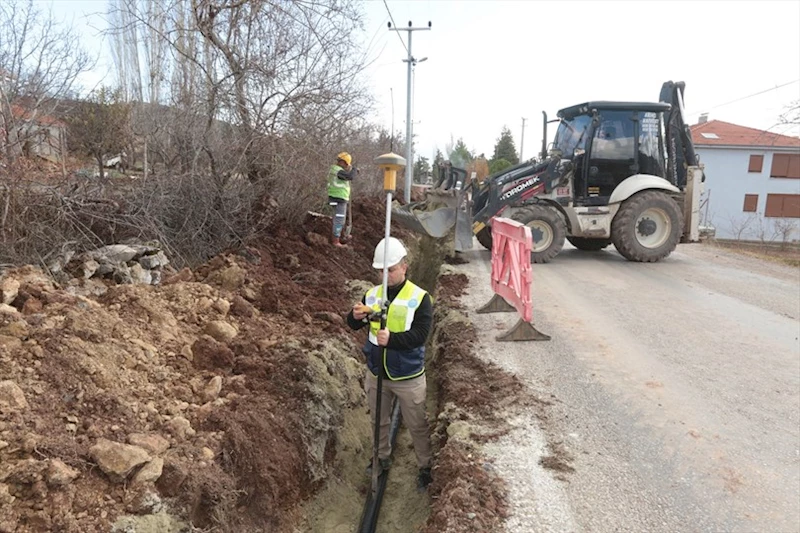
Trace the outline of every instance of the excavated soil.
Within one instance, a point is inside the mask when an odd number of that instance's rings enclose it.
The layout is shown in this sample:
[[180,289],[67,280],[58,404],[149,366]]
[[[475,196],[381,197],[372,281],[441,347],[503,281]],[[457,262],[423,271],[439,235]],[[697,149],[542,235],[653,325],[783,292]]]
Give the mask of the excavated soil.
[[[371,253],[381,236],[385,214],[380,200],[354,205],[354,237],[348,249],[333,249],[328,243],[330,217],[310,215],[297,232],[282,228],[243,249],[230,251],[193,270],[174,272],[161,286],[115,285],[86,280],[59,287],[33,266],[7,271],[2,278],[19,284],[14,298],[0,308],[0,532],[180,532],[352,531],[369,484],[362,473],[371,453],[369,422],[363,392],[362,332],[351,332],[343,318],[353,301],[379,278],[371,267]],[[501,410],[522,395],[519,382],[470,355],[476,334],[458,309],[457,298],[467,279],[438,269],[447,252],[398,228],[392,231],[412,246],[410,277],[432,291],[437,280],[435,330],[430,341],[429,409],[436,455],[433,482],[428,494],[414,492],[413,450],[403,429],[382,516],[397,531],[491,531],[498,528],[506,512],[503,485],[477,451],[479,442],[504,434]]]

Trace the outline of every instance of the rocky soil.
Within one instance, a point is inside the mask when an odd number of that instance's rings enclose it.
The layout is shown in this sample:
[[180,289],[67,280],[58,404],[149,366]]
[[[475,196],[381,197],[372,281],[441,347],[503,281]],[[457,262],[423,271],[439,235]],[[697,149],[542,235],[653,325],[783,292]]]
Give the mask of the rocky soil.
[[[0,533],[62,532],[299,531],[309,522],[307,502],[352,466],[342,465],[343,457],[362,466],[370,445],[362,385],[363,369],[359,349],[363,334],[350,331],[342,318],[353,301],[378,279],[370,265],[373,247],[382,236],[383,204],[379,200],[354,206],[354,239],[347,249],[332,249],[327,242],[330,219],[311,215],[297,232],[279,228],[258,242],[216,257],[194,270],[163,270],[161,285],[119,284],[113,279],[78,278],[56,281],[29,265],[3,272],[0,283]],[[430,367],[436,412],[430,413],[437,456],[424,531],[491,531],[505,515],[504,486],[480,457],[474,443],[494,436],[484,429],[479,435],[469,429],[476,419],[500,435],[504,430],[490,405],[500,405],[521,389],[512,379],[470,356],[474,334],[457,308],[456,297],[466,284],[464,277],[447,274],[446,266],[437,291],[437,328],[432,338]],[[443,253],[419,243],[399,227],[395,233],[413,244],[411,279],[436,282]]]

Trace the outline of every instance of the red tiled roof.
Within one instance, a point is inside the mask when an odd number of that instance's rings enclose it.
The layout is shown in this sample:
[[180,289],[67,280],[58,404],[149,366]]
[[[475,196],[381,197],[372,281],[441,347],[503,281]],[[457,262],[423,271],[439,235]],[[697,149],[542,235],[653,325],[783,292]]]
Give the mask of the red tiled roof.
[[757,129],[741,126],[717,120],[712,120],[705,123],[695,124],[690,127],[694,144],[700,146],[735,146],[758,147],[800,147],[800,138],[788,136]]
[[13,116],[22,120],[31,120],[40,125],[47,126],[65,127],[66,125],[64,122],[54,117],[49,115],[32,113],[31,111],[19,105],[12,104],[11,108]]

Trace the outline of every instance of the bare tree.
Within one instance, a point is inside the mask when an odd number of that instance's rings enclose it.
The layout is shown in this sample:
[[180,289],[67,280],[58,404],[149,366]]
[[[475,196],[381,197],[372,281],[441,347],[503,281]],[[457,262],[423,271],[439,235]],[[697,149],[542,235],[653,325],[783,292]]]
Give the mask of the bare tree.
[[736,241],[741,241],[743,236],[750,230],[757,216],[752,215],[742,216],[742,215],[729,217],[729,227]]
[[75,109],[69,117],[70,137],[72,146],[91,155],[98,165],[100,179],[104,180],[104,160],[109,155],[121,152],[125,149],[129,137],[130,117],[130,106],[123,101],[120,88],[115,91],[102,87],[92,93],[89,99],[78,103]]
[[19,155],[25,142],[39,134],[38,125],[44,116],[52,115],[58,107],[61,99],[71,95],[76,86],[78,76],[92,67],[91,58],[82,50],[78,34],[70,26],[58,26],[50,12],[43,14],[36,9],[32,1],[3,0],[0,4],[0,142],[7,158],[12,161]]

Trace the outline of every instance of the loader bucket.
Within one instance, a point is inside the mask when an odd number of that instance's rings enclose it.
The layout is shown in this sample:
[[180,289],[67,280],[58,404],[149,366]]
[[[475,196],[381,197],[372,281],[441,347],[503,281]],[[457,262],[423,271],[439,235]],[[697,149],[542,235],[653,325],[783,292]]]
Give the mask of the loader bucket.
[[445,237],[456,222],[456,208],[440,204],[434,208],[427,200],[421,202],[416,202],[393,208],[393,216],[403,225],[419,233],[427,234],[435,238]]
[[450,190],[431,189],[426,192],[425,200],[418,202],[414,202],[393,208],[393,215],[405,226],[420,233],[427,234],[435,238],[440,238],[446,236],[456,223],[457,213],[457,208],[463,198],[458,191]]

